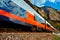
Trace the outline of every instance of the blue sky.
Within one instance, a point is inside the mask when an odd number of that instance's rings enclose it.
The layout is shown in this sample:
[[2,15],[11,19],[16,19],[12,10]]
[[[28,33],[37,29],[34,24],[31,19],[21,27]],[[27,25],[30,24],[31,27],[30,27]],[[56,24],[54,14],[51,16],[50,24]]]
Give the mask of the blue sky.
[[38,1],[34,0],[30,0],[31,3],[36,6],[41,7],[46,6],[51,7],[55,9],[60,10],[60,0],[36,0]]

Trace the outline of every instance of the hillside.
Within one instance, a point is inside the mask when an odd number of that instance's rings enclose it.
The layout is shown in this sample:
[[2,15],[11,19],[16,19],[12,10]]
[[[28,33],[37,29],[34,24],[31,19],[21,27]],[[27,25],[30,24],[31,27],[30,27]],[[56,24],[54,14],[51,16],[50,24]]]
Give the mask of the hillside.
[[42,7],[40,8],[33,5],[28,1],[30,0],[25,0],[31,7],[43,17],[50,23],[53,25],[51,26],[53,26],[59,30],[60,30],[60,10],[56,10],[50,7]]

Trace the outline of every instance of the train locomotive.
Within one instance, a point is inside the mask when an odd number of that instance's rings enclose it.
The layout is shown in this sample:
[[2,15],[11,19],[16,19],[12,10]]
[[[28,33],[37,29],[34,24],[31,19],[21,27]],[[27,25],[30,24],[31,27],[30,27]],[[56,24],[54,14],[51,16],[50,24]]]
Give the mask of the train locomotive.
[[[29,11],[30,10],[26,10],[22,7],[21,7],[17,4],[10,0],[6,0],[5,2],[5,0],[1,0],[0,3],[0,20],[2,20],[8,22],[6,21],[11,22],[22,25],[24,25],[24,29],[26,27],[28,30],[29,28],[25,26],[28,26],[32,28],[31,30],[38,30],[39,32],[39,28],[44,30],[47,31],[55,32],[56,30],[52,28],[49,24],[45,23],[45,20],[43,20],[35,14],[34,13]],[[18,26],[19,28],[23,26]],[[22,6],[27,6],[25,5],[24,5]],[[29,7],[28,6],[28,8],[29,8]],[[0,21],[0,23],[1,23],[1,22]]]

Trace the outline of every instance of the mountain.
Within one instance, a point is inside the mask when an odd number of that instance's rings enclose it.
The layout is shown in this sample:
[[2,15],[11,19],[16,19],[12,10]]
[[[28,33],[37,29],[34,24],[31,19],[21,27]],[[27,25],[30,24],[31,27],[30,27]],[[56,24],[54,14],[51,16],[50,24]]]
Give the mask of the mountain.
[[42,10],[40,11],[47,15],[44,15],[48,17],[46,18],[53,21],[60,21],[60,14],[57,12],[60,12],[60,11],[58,11],[52,8],[48,7],[43,7],[38,9]]
[[38,7],[31,4],[29,0],[24,0],[37,12],[44,18],[53,26],[59,30],[60,30],[60,10],[57,10],[50,7],[44,6],[46,7]]

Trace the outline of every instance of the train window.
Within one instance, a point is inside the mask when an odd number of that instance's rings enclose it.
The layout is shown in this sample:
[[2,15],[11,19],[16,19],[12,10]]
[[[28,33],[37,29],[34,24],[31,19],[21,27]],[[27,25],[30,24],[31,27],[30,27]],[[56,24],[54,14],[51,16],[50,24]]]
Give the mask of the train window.
[[[26,18],[26,10],[25,10],[16,4],[10,0],[6,0],[5,2],[5,0],[1,0],[0,3],[0,9],[2,9],[6,11],[11,13],[21,17]],[[10,11],[8,11],[8,10],[9,10]]]
[[42,19],[35,15],[34,18],[34,20],[41,23],[45,23]]
[[25,25],[25,23],[17,20],[10,19],[10,21],[14,22],[15,23]]

